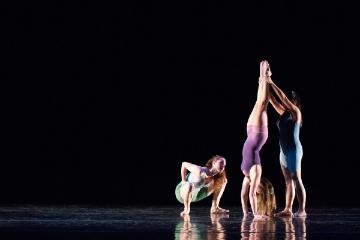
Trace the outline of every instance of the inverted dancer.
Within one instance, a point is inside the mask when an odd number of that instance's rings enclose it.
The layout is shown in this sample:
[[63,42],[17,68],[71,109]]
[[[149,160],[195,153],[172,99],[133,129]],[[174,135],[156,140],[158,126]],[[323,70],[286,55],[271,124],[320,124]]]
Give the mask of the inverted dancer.
[[176,197],[178,201],[184,204],[184,210],[179,214],[182,216],[190,214],[190,203],[199,201],[213,194],[212,206],[210,211],[212,214],[221,213],[226,213],[230,211],[220,208],[219,204],[227,183],[226,173],[225,171],[226,161],[224,157],[216,155],[211,158],[207,162],[204,167],[199,166],[188,162],[183,162],[181,169],[181,176],[182,180],[177,186],[175,191]]
[[258,212],[257,197],[258,188],[261,180],[262,170],[259,152],[266,141],[268,137],[268,126],[267,107],[269,100],[269,88],[267,79],[271,76],[269,65],[267,61],[261,61],[260,66],[260,74],[256,102],[249,117],[247,124],[247,138],[243,146],[241,170],[245,176],[243,180],[241,194],[241,200],[243,212],[244,215],[248,215],[248,200],[250,200],[251,209],[254,217],[259,218],[265,217],[265,215]]
[[277,216],[293,216],[292,209],[293,204],[296,193],[299,204],[299,210],[293,215],[297,217],[305,217],[306,215],[305,207],[306,201],[306,193],[301,176],[301,162],[303,154],[303,151],[299,136],[302,123],[302,114],[300,110],[300,100],[296,93],[293,90],[290,100],[284,93],[273,81],[270,77],[267,80],[273,91],[279,100],[279,102],[271,92],[270,97],[270,102],[273,107],[280,116],[277,124],[279,131],[280,159],[280,164],[286,183],[286,204],[284,210],[274,215]]

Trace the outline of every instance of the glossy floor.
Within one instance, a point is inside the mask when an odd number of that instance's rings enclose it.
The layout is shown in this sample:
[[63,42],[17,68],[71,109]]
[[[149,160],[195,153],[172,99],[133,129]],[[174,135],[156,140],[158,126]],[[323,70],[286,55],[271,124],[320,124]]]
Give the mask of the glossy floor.
[[72,206],[0,206],[0,235],[10,237],[28,237],[32,235],[39,237],[65,238],[100,239],[106,238],[121,239],[360,239],[360,209],[336,209],[332,208],[316,209],[308,209],[308,218],[280,218],[256,221],[252,218],[243,218],[239,207],[230,207],[230,215],[210,215],[208,208],[193,206],[190,217],[182,218],[178,215],[182,207],[106,207]]

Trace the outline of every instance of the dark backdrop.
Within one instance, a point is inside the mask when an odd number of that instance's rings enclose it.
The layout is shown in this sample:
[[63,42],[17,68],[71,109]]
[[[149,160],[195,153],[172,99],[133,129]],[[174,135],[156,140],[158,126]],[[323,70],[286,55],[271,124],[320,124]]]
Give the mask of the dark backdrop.
[[[202,165],[215,153],[226,157],[229,183],[223,198],[223,205],[240,205],[240,189],[243,175],[240,170],[242,146],[246,138],[246,122],[256,98],[260,59],[268,59],[271,65],[274,81],[285,91],[296,90],[302,98],[304,123],[300,133],[304,154],[302,166],[303,179],[308,195],[308,206],[357,206],[359,199],[356,194],[358,167],[358,143],[355,136],[359,133],[356,79],[358,75],[352,46],[355,23],[348,8],[326,1],[308,3],[301,1],[281,1],[274,3],[267,1],[143,1],[115,1],[111,3],[104,1],[53,1],[42,3],[27,2],[14,2],[2,9],[2,49],[1,79],[3,88],[1,137],[3,141],[2,148],[0,183],[1,191],[0,203],[109,204],[178,204],[174,196],[175,185],[180,181],[180,162],[187,161]],[[269,107],[269,139],[262,151],[263,174],[273,182],[280,206],[284,201],[284,183],[279,164],[278,132],[275,125],[278,115]]]

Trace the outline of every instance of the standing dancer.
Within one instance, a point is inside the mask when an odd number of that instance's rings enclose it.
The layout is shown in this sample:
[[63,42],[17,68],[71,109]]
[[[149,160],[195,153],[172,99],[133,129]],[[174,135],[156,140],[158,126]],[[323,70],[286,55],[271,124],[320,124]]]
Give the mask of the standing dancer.
[[279,131],[280,159],[280,163],[286,184],[286,205],[283,211],[279,212],[274,216],[286,216],[290,217],[293,216],[292,207],[295,196],[295,192],[299,203],[299,210],[293,215],[297,217],[305,217],[306,215],[305,207],[306,201],[306,193],[301,176],[301,160],[303,155],[303,151],[299,136],[302,122],[302,115],[300,109],[300,99],[293,90],[289,100],[282,90],[273,82],[271,78],[266,79],[279,100],[278,102],[275,97],[271,92],[270,97],[270,102],[271,104],[280,116],[277,124]]

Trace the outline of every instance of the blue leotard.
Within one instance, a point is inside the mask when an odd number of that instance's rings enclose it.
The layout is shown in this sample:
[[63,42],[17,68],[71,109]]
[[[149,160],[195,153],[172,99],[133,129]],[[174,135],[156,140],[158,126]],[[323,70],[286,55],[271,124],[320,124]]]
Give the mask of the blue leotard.
[[303,155],[303,151],[301,143],[299,138],[300,130],[300,125],[298,122],[294,122],[291,118],[290,112],[286,112],[281,115],[277,123],[279,131],[280,158],[280,162],[282,166],[286,168],[291,172],[295,172],[301,169],[301,160]]

